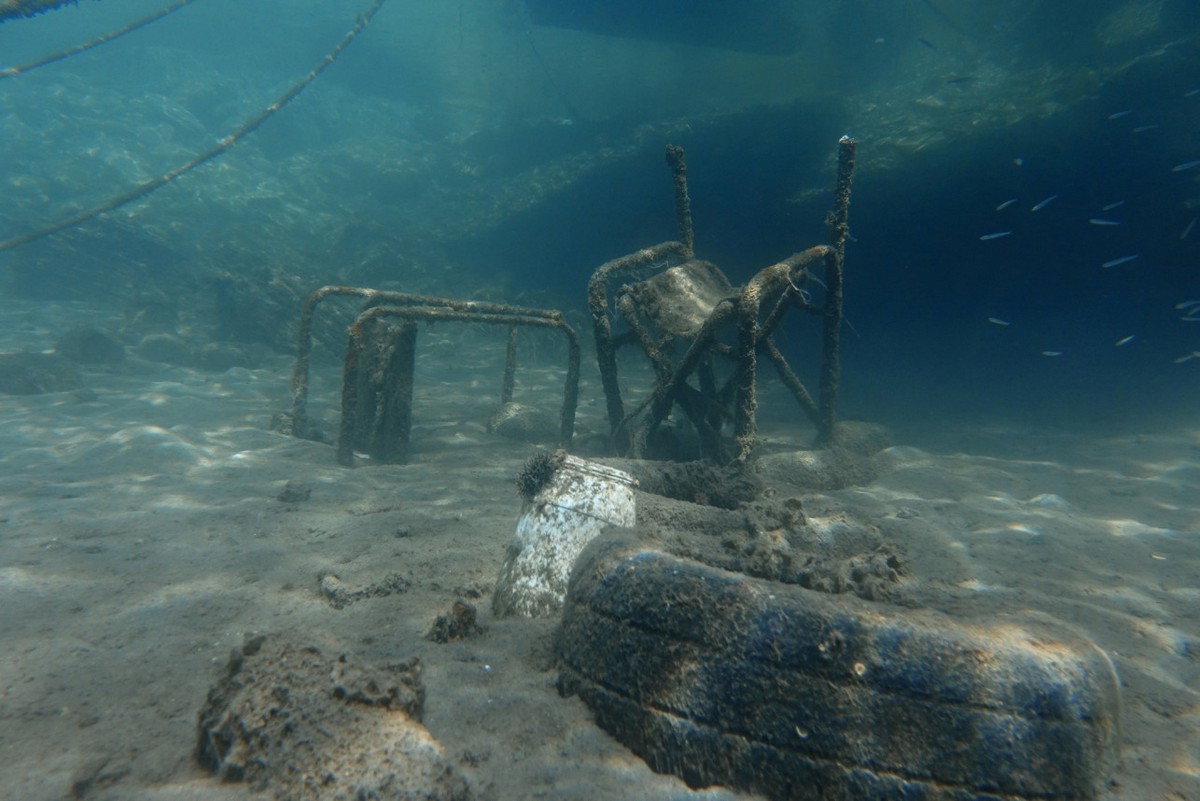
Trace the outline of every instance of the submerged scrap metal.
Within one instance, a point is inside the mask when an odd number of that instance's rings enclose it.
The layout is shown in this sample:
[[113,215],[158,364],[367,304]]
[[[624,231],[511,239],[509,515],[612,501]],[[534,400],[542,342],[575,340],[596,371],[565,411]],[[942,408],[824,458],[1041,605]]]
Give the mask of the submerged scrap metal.
[[[319,304],[330,295],[361,296],[367,305],[349,328],[342,387],[342,411],[338,443],[338,462],[352,467],[356,450],[363,450],[380,462],[404,463],[408,458],[417,321],[465,322],[509,326],[509,335],[499,404],[507,404],[512,398],[517,363],[515,330],[519,327],[549,328],[560,331],[567,340],[568,359],[560,421],[559,447],[568,448],[573,437],[580,369],[580,346],[578,336],[558,311],[345,286],[326,286],[311,293],[302,308],[297,359],[292,377],[293,403],[289,427],[296,436],[307,437],[315,430],[306,413],[312,342],[312,319]],[[401,320],[398,326],[387,325],[385,318]]]
[[[832,244],[810,247],[758,272],[744,287],[734,288],[716,265],[696,259],[683,149],[670,145],[666,156],[673,173],[679,240],[659,244],[605,263],[592,274],[587,295],[613,448],[621,454],[643,459],[652,449],[652,439],[677,405],[696,429],[702,457],[720,463],[744,463],[752,457],[757,435],[757,373],[759,352],[767,357],[817,430],[818,444],[833,442],[839,384],[839,338],[842,321],[842,270],[856,141],[844,136],[839,143],[839,168],[834,208],[827,219]],[[500,405],[511,402],[517,364],[515,330],[521,326],[557,329],[567,338],[568,355],[558,446],[569,449],[573,436],[580,372],[579,337],[558,311],[345,286],[326,286],[311,293],[302,307],[297,358],[292,381],[293,407],[284,430],[299,437],[320,438],[307,413],[313,315],[324,299],[333,295],[362,297],[365,306],[349,328],[342,387],[342,412],[337,446],[339,462],[350,467],[358,450],[381,462],[406,462],[409,447],[417,322],[454,321],[508,326],[509,332]],[[818,396],[814,398],[771,338],[786,313],[792,308],[823,318]],[[618,349],[636,342],[654,367],[654,387],[633,412],[626,412],[618,375]],[[823,299],[815,303],[804,289],[817,262],[824,266]],[[610,301],[609,285],[622,279],[642,279],[619,287]],[[613,317],[618,313],[626,329],[614,334]],[[732,421],[733,443],[720,432]],[[733,365],[719,372],[717,357]]]
[[[697,432],[703,457],[722,462],[748,460],[756,438],[757,354],[764,352],[817,430],[819,443],[831,442],[837,418],[840,328],[842,323],[842,271],[856,142],[848,136],[839,140],[839,166],[834,208],[827,219],[831,244],[809,248],[759,272],[742,289],[735,289],[716,266],[696,259],[683,149],[669,145],[666,156],[673,173],[679,241],[661,243],[606,263],[595,271],[588,285],[588,299],[613,446],[618,452],[640,458],[647,454],[650,440],[676,404],[683,410]],[[770,337],[785,313],[793,307],[823,319],[819,397],[815,401]],[[617,374],[617,351],[629,343],[637,343],[654,367],[655,383],[649,399],[627,415]],[[804,288],[817,261],[824,263],[824,295],[822,303],[813,303]],[[714,365],[716,355],[733,361],[732,374],[719,386]],[[732,419],[737,451],[731,452],[719,435],[724,422]],[[644,279],[619,288],[610,303],[608,286],[613,282],[633,278]],[[613,308],[629,328],[613,334]],[[737,340],[731,345],[718,337],[733,326]],[[698,389],[687,382],[694,373],[698,378]],[[672,362],[673,350],[685,353]]]

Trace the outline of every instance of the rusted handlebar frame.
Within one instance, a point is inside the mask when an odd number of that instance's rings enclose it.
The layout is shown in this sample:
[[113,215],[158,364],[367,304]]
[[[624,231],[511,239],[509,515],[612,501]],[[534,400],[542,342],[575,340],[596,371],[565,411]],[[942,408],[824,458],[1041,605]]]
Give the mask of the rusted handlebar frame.
[[[307,402],[312,343],[312,324],[317,307],[329,296],[354,296],[364,298],[366,305],[386,303],[395,306],[420,306],[452,309],[457,311],[486,314],[507,314],[561,321],[562,317],[558,311],[527,308],[488,302],[462,300],[340,285],[328,285],[313,291],[306,299],[302,308],[299,326],[297,356],[291,383],[293,402],[291,415],[293,428],[300,431],[307,423]],[[507,361],[515,366],[515,356],[509,356]]]
[[[435,298],[440,305],[373,306],[360,313],[349,329],[343,379],[342,412],[337,451],[338,463],[348,467],[354,465],[354,424],[356,415],[359,363],[365,328],[371,321],[387,317],[411,321],[452,321],[504,325],[512,327],[528,326],[557,329],[563,333],[568,342],[568,363],[560,422],[560,448],[569,448],[573,435],[574,423],[578,402],[578,387],[580,371],[580,345],[578,335],[562,318],[558,312],[465,301]],[[505,387],[511,387],[508,370],[515,367],[515,359],[509,357],[506,361]],[[407,453],[407,428],[399,433],[405,440],[399,452]],[[380,293],[375,295],[398,295],[408,299],[418,297],[401,293]]]

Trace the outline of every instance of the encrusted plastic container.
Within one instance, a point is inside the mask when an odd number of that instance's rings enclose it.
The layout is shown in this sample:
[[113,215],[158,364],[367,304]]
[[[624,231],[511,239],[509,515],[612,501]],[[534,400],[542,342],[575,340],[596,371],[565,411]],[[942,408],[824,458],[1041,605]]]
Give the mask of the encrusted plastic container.
[[556,613],[562,608],[569,578],[575,561],[585,546],[608,526],[632,526],[635,522],[634,477],[620,470],[565,454],[555,456],[557,467],[549,479],[526,504],[516,527],[515,537],[508,549],[493,596],[493,611],[498,616],[520,615],[534,617]]

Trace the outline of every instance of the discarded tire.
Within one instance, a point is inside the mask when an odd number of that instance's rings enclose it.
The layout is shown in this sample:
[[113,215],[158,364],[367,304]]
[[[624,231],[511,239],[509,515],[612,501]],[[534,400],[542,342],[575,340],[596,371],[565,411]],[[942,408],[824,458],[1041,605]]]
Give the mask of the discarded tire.
[[594,712],[597,723],[660,772],[677,774],[693,787],[722,784],[765,794],[771,799],[905,799],[1090,799],[1096,795],[1115,762],[1119,698],[1117,678],[1109,658],[1094,645],[1023,624],[969,625],[937,614],[890,607],[751,578],[675,557],[620,538],[604,537],[590,545],[575,565],[558,639],[561,692],[578,694]]

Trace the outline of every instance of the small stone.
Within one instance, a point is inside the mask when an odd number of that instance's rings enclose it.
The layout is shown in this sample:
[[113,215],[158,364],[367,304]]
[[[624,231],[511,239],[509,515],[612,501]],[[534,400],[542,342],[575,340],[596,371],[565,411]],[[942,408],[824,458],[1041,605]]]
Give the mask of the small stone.
[[483,630],[477,624],[477,611],[475,606],[460,597],[453,604],[449,615],[439,615],[425,638],[443,644],[448,642],[471,638],[480,635]]
[[311,489],[305,482],[296,480],[287,481],[283,490],[277,497],[278,500],[285,503],[296,503],[306,501],[311,497]]
[[190,365],[195,360],[192,350],[184,340],[174,334],[166,333],[154,333],[143,337],[135,349],[138,356],[149,361],[175,365]]
[[59,338],[55,345],[55,351],[73,362],[89,365],[111,365],[121,363],[125,358],[125,347],[114,335],[102,329],[89,326],[81,326],[70,329]]

